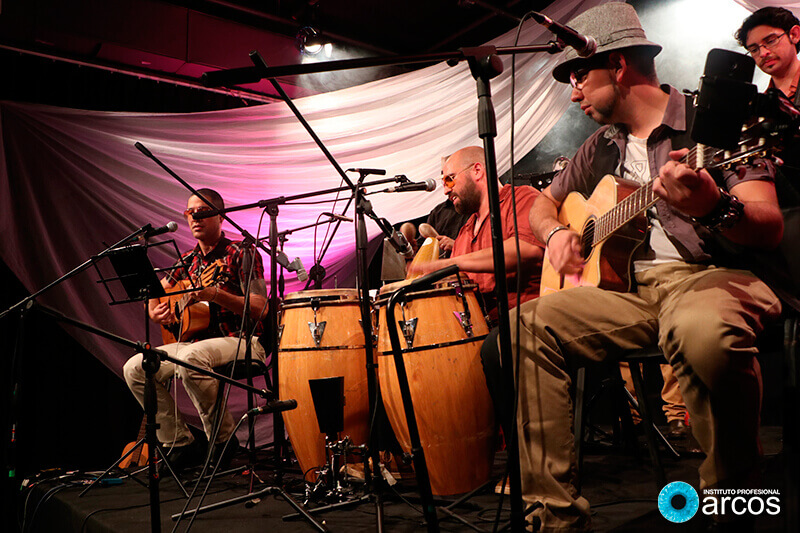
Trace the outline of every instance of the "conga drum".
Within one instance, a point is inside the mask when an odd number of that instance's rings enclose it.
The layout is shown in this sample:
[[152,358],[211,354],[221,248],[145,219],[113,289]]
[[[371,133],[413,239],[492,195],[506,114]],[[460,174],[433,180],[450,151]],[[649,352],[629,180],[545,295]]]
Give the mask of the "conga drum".
[[[480,347],[488,332],[488,327],[476,296],[474,285],[464,285],[462,290],[458,283],[445,281],[438,284],[432,289],[405,294],[405,305],[395,304],[395,319],[404,325],[394,324],[398,331],[412,399],[433,493],[441,496],[465,493],[478,487],[489,479],[493,460],[496,430],[494,415],[480,360]],[[379,310],[378,375],[385,408],[394,432],[404,451],[409,453],[411,446],[388,329],[386,310],[389,294],[383,294],[376,303]]]
[[320,433],[308,380],[344,376],[344,428],[342,436],[349,436],[356,445],[364,444],[368,438],[368,397],[365,342],[362,327],[357,289],[332,289],[294,292],[286,296],[281,307],[279,354],[279,395],[281,400],[296,399],[298,408],[283,413],[286,429],[303,474],[326,463],[325,436]]

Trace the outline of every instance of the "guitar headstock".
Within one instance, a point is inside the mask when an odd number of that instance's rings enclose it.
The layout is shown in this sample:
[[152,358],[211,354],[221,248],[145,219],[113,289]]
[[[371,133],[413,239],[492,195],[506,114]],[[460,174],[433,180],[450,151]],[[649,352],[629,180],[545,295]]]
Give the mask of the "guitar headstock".
[[784,127],[772,120],[761,118],[744,126],[737,150],[733,151],[704,147],[704,164],[700,165],[706,168],[719,168],[727,170],[734,170],[737,165],[751,165],[758,159],[776,159],[774,154],[782,149],[786,131]]

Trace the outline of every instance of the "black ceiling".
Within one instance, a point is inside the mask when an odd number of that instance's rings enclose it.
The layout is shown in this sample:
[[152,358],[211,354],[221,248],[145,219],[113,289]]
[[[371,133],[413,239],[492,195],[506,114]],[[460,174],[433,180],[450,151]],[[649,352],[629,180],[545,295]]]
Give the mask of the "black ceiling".
[[[310,24],[335,45],[332,59],[372,56],[407,55],[454,50],[460,47],[478,45],[515,27],[525,11],[544,9],[552,0],[404,0],[398,3],[381,0],[112,0],[2,0],[0,7],[0,60],[12,81],[0,89],[0,98],[38,101],[91,108],[182,111],[243,105],[248,98],[267,100],[276,93],[267,82],[245,86],[247,92],[233,96],[200,90],[198,76],[209,70],[250,65],[247,54],[252,49],[259,50],[271,66],[298,64],[304,59],[295,46],[296,30]],[[410,68],[404,67],[365,70],[338,75],[281,78],[281,83],[292,98],[361,83]],[[187,91],[196,94],[190,105],[153,105],[148,103],[149,87],[185,100]],[[109,97],[127,95],[123,102]]]

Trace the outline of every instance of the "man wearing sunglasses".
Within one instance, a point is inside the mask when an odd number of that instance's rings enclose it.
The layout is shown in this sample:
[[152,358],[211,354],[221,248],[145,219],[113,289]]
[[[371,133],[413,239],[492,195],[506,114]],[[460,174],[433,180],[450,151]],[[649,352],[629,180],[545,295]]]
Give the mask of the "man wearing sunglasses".
[[[160,281],[168,292],[188,277],[194,280],[197,290],[188,293],[188,304],[207,305],[210,315],[210,327],[187,341],[172,343],[159,347],[171,356],[208,370],[245,356],[245,345],[239,342],[247,283],[249,278],[249,315],[256,323],[251,343],[253,359],[265,360],[265,350],[257,340],[261,332],[261,320],[267,309],[266,287],[261,257],[253,247],[244,247],[241,242],[228,240],[221,228],[222,216],[194,219],[197,212],[213,210],[206,200],[217,209],[224,209],[223,198],[215,190],[203,188],[189,198],[184,215],[197,245],[182,255],[182,262],[188,268],[177,268]],[[214,421],[218,415],[214,410],[219,383],[214,379],[169,362],[162,362],[155,376],[157,400],[157,435],[160,443],[171,449],[169,459],[172,467],[178,472],[201,463],[205,457],[205,444],[195,439],[178,411],[165,383],[176,373],[182,380],[185,389],[200,416],[208,442],[212,442]],[[238,440],[233,436],[234,420],[226,409],[221,416],[220,427],[215,441],[214,462],[221,461],[224,468],[238,448]],[[135,354],[124,366],[125,380],[139,403],[144,406],[145,373],[142,367],[142,354]],[[148,305],[149,317],[156,323],[163,326],[176,323],[176,316],[169,302],[151,298]],[[205,287],[199,279],[209,268],[220,273]],[[227,447],[224,458],[220,456],[225,444],[232,436],[233,440]]]
[[[581,146],[572,161],[537,198],[529,216],[533,233],[547,245],[548,258],[555,271],[566,278],[580,275],[585,267],[578,228],[565,227],[556,217],[570,191],[590,196],[607,173],[651,185],[657,203],[646,212],[650,227],[632,258],[635,285],[630,292],[618,292],[584,284],[548,294],[521,305],[519,355],[519,423],[523,497],[532,507],[533,524],[542,530],[579,531],[591,529],[589,503],[578,491],[572,423],[569,369],[575,360],[602,360],[642,348],[660,347],[678,379],[692,422],[692,431],[707,456],[700,468],[700,487],[741,488],[753,483],[758,471],[759,444],[758,437],[761,386],[755,339],[767,321],[778,317],[781,303],[768,287],[749,272],[721,267],[711,245],[713,232],[745,246],[772,248],[780,241],[784,223],[776,199],[770,165],[724,173],[721,189],[705,170],[697,171],[678,161],[692,144],[686,129],[692,104],[678,90],[659,83],[653,59],[662,47],[647,40],[634,8],[627,3],[609,2],[585,11],[567,24],[598,42],[597,55],[582,59],[570,48],[552,73],[556,80],[572,85],[571,100],[602,127]],[[512,323],[512,344],[517,327]]]
[[[469,217],[461,228],[453,244],[451,257],[419,265],[419,270],[424,274],[455,264],[475,282],[484,298],[490,317],[496,317],[496,304],[494,300],[495,285],[487,184],[484,152],[483,148],[474,146],[461,149],[444,160],[442,174],[442,180],[445,194],[452,203],[457,213]],[[529,186],[517,186],[515,191],[520,244],[521,270],[523,278],[521,298],[523,302],[538,296],[543,246],[532,234],[526,222],[531,207],[539,191]],[[516,307],[517,303],[515,288],[516,284],[517,253],[514,235],[514,224],[511,197],[511,185],[504,185],[499,192],[510,308]]]

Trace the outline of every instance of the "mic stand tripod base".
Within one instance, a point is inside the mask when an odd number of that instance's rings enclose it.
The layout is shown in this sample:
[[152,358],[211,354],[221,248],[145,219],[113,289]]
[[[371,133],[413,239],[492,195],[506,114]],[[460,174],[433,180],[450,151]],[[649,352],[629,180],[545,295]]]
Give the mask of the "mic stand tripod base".
[[[143,437],[125,454],[90,483],[79,495],[79,498],[83,496],[110,473],[113,469],[118,467],[124,460],[135,452],[139,448],[146,444],[146,437]],[[174,471],[162,446],[158,444],[156,449],[156,453],[164,464],[174,479],[186,498],[190,497],[184,485]],[[148,486],[134,475],[146,469],[146,467],[126,472],[121,479],[130,478],[146,487]]]

